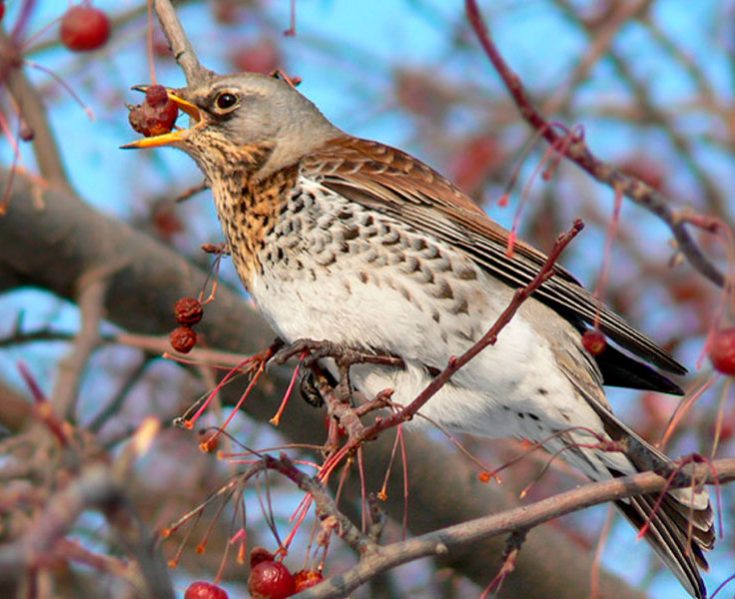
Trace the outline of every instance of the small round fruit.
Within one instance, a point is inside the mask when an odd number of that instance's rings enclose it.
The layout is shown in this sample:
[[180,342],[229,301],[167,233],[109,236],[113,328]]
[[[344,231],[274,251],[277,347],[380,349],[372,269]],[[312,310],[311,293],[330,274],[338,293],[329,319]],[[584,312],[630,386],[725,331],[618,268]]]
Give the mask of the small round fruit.
[[110,22],[106,14],[101,10],[86,3],[69,8],[61,19],[61,26],[60,37],[64,46],[73,51],[81,52],[95,50],[101,47],[108,41],[110,34]]
[[226,591],[217,585],[206,581],[195,581],[185,591],[184,599],[228,599],[228,595]]
[[274,72],[282,63],[282,57],[277,46],[270,39],[263,39],[254,44],[241,47],[235,50],[231,60],[237,70],[267,74]]
[[203,307],[201,303],[197,298],[191,297],[182,297],[174,304],[174,312],[177,322],[181,325],[194,325],[201,321],[203,314]]
[[159,85],[152,85],[146,91],[146,96],[143,104],[132,107],[129,114],[129,121],[132,128],[147,137],[165,134],[172,130],[178,115],[178,106],[169,99],[166,89]]
[[597,330],[591,329],[586,331],[582,336],[582,344],[587,352],[594,356],[600,355],[605,349],[607,345],[607,342],[604,334]]
[[19,137],[21,141],[28,142],[33,141],[35,134],[34,130],[28,124],[25,120],[23,120],[20,127],[19,132]]
[[147,88],[145,94],[145,99],[146,103],[153,107],[163,106],[170,101],[165,87],[161,85],[152,85]]
[[261,562],[252,567],[248,579],[248,589],[254,599],[284,599],[294,594],[295,590],[294,581],[293,577],[287,568],[282,563],[268,560]]
[[173,349],[181,353],[187,353],[191,351],[196,344],[197,340],[197,335],[194,330],[187,326],[179,326],[170,333],[170,342]]
[[294,574],[294,586],[296,594],[301,591],[315,586],[323,581],[323,576],[321,572],[316,570],[300,570]]
[[709,351],[709,357],[715,369],[724,374],[731,376],[735,376],[735,326],[715,332],[710,342]]

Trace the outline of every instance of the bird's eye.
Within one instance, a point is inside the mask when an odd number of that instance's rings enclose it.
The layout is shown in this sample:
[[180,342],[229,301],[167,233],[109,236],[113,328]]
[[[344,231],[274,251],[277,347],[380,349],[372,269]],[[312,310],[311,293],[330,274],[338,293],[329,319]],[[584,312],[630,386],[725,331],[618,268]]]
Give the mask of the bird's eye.
[[224,113],[231,111],[238,106],[239,102],[239,98],[234,94],[230,92],[222,92],[216,96],[215,101],[215,106],[219,112]]

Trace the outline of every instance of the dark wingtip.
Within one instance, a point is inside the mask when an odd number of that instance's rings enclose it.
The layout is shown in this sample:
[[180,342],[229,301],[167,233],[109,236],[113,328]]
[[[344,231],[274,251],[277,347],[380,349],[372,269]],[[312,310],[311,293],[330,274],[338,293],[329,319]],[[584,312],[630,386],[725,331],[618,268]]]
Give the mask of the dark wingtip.
[[684,390],[675,382],[648,365],[629,356],[611,345],[608,345],[602,353],[595,357],[603,377],[604,385],[655,391],[676,395],[684,395]]

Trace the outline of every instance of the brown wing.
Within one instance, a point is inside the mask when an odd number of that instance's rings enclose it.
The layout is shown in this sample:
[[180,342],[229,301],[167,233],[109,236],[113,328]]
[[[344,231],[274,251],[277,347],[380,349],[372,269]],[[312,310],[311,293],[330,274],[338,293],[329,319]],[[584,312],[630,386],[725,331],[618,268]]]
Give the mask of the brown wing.
[[[506,256],[508,232],[489,217],[453,184],[425,164],[401,151],[379,143],[345,136],[329,142],[303,160],[302,171],[329,188],[379,212],[391,215],[464,251],[488,272],[514,286],[525,286],[539,272],[547,256],[521,241],[516,243],[513,257]],[[615,341],[628,350],[670,372],[682,374],[687,370],[649,338],[633,328],[614,312],[602,305],[565,269],[557,266],[555,275],[538,290],[536,296],[552,306],[568,318],[593,323],[599,311],[600,328]]]

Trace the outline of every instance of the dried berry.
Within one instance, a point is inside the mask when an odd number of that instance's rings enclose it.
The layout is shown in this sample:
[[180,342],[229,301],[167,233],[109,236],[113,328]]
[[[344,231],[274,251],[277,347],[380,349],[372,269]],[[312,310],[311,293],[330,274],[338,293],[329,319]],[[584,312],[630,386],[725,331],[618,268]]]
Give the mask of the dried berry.
[[177,322],[181,325],[194,325],[201,321],[203,314],[203,307],[200,301],[193,297],[183,297],[176,301],[174,308],[174,312]]
[[259,563],[252,567],[248,579],[248,589],[254,599],[284,599],[295,593],[294,579],[288,569],[280,562],[267,560]]
[[587,352],[594,356],[601,354],[605,349],[607,345],[607,342],[604,334],[597,330],[591,329],[585,332],[582,337],[582,344]]
[[169,99],[166,89],[159,85],[152,85],[146,89],[146,96],[143,104],[132,107],[129,114],[129,121],[132,128],[147,137],[165,134],[172,130],[178,115],[178,106]]
[[34,130],[28,124],[25,120],[22,120],[19,131],[19,137],[22,141],[27,142],[33,141],[35,134]]
[[218,585],[204,581],[195,581],[185,591],[184,599],[228,599],[228,593]]
[[731,376],[735,376],[735,327],[715,331],[710,342],[709,351],[709,357],[715,369],[724,374]]
[[86,3],[69,8],[63,16],[61,21],[60,40],[69,50],[81,52],[95,50],[101,47],[108,41],[110,34],[110,22],[106,14],[101,10]]
[[294,574],[294,588],[297,593],[308,588],[315,586],[323,581],[323,576],[321,572],[316,570],[300,570]]
[[197,340],[197,335],[194,330],[187,326],[180,326],[173,330],[170,335],[170,342],[173,349],[181,353],[187,353],[191,351],[196,344]]

